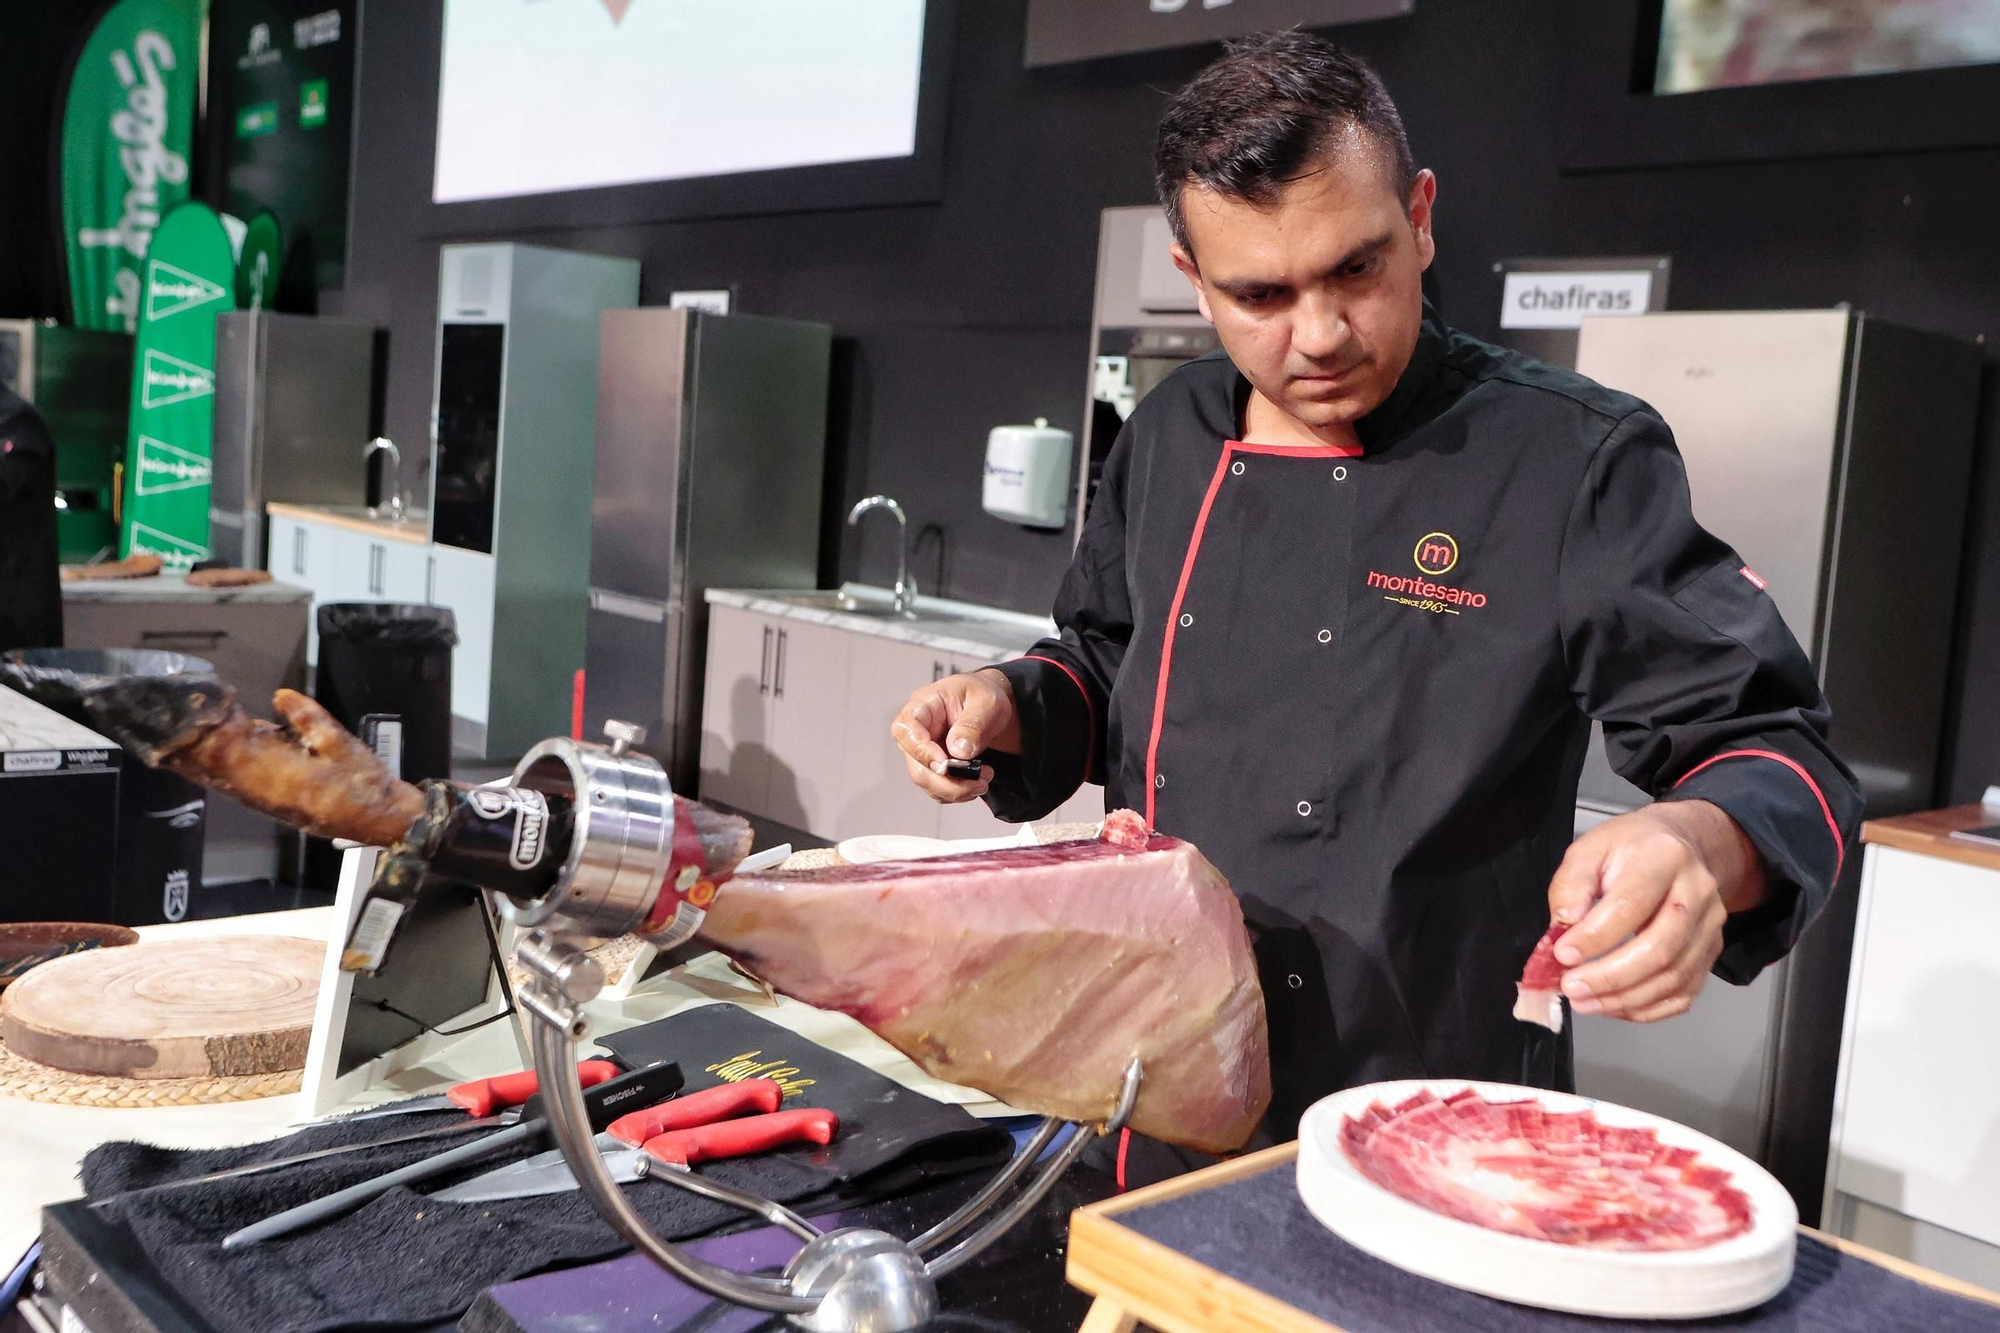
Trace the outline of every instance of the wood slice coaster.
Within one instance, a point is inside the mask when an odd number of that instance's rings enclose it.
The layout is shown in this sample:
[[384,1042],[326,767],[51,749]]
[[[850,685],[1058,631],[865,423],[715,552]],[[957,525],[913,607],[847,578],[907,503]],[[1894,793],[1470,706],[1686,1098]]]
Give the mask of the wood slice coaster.
[[71,1073],[140,1079],[255,1077],[300,1070],[305,1063],[325,943],[276,935],[229,938],[164,942],[70,956],[42,965],[0,995],[0,1034],[12,1055]]

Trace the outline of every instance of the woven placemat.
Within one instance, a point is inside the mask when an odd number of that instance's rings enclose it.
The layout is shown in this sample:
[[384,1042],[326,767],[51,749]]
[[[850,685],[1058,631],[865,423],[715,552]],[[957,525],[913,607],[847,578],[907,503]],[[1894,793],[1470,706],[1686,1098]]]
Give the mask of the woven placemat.
[[0,1044],[0,1096],[47,1103],[110,1108],[143,1108],[245,1101],[297,1092],[302,1084],[302,1069],[252,1076],[140,1079],[78,1074],[49,1067],[16,1055]]

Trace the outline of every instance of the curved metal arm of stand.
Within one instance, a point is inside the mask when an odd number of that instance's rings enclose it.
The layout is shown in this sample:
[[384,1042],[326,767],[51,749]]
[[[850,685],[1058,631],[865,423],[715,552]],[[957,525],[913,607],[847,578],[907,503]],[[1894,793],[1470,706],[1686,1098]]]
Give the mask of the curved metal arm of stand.
[[760,1311],[788,1315],[808,1313],[819,1306],[816,1300],[786,1294],[781,1284],[736,1273],[688,1255],[656,1236],[613,1180],[593,1144],[576,1070],[577,1051],[569,1033],[544,1020],[533,1024],[533,1045],[538,1078],[549,1108],[552,1131],[583,1196],[621,1236],[680,1279],[717,1298]]
[[[824,1234],[796,1213],[780,1204],[698,1175],[689,1170],[661,1164],[649,1158],[641,1158],[640,1169],[645,1177],[678,1187],[698,1195],[762,1217],[808,1243]],[[759,1281],[753,1275],[744,1280]]]
[[910,1248],[920,1255],[958,1234],[1018,1180],[1041,1156],[1066,1122],[1052,1117],[1046,1117],[1034,1136],[986,1186],[948,1217],[909,1242]]
[[[924,1263],[925,1270],[934,1279],[941,1278],[977,1255],[1007,1231],[1041,1200],[1081,1154],[1093,1136],[1080,1127],[1029,1187],[969,1237],[934,1260]],[[1112,1115],[1097,1132],[1098,1137],[1122,1129],[1132,1112],[1143,1080],[1141,1064],[1135,1056],[1126,1069],[1119,1099]]]

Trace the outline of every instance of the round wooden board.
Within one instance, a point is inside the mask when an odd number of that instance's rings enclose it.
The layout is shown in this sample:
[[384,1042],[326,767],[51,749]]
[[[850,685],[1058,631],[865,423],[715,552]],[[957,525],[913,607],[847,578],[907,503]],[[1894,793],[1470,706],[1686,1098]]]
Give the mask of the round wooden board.
[[63,1071],[123,1078],[189,1078],[257,1076],[304,1068],[325,947],[324,942],[279,936],[240,937],[164,942],[75,955],[44,964],[0,994],[0,1033],[13,1054]]
[[[1318,1220],[1357,1248],[1424,1277],[1518,1304],[1598,1316],[1656,1319],[1705,1317],[1747,1309],[1768,1300],[1788,1284],[1797,1247],[1798,1213],[1789,1193],[1762,1167],[1717,1141],[1663,1117],[1595,1099],[1514,1085],[1456,1080],[1407,1080],[1354,1087],[1316,1102],[1301,1119],[1297,1179],[1302,1200]],[[1751,1202],[1751,1230],[1704,1248],[1642,1252],[1587,1248],[1509,1234],[1446,1216],[1385,1189],[1356,1168],[1341,1145],[1341,1128],[1348,1117],[1362,1115],[1373,1102],[1391,1107],[1424,1088],[1442,1099],[1470,1086],[1491,1102],[1533,1098],[1551,1112],[1594,1111],[1601,1124],[1652,1129],[1662,1144],[1693,1149],[1704,1163],[1726,1170]]]

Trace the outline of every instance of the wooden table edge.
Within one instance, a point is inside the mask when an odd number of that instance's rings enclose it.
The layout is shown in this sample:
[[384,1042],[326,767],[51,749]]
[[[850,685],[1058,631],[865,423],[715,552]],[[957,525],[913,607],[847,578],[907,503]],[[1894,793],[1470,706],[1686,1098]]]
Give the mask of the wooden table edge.
[[[1181,1278],[1169,1271],[1182,1264],[1198,1269],[1202,1287],[1227,1294],[1256,1314],[1268,1317],[1270,1329],[1302,1333],[1343,1333],[1342,1330],[1128,1228],[1116,1220],[1121,1213],[1210,1188],[1295,1161],[1299,1145],[1295,1142],[1244,1155],[1208,1168],[1084,1206],[1072,1212],[1066,1274],[1071,1284],[1167,1333],[1204,1333],[1215,1325],[1190,1322],[1162,1303],[1171,1293],[1198,1307],[1200,1294],[1184,1290]],[[2000,1293],[1841,1237],[1802,1225],[1798,1231],[1848,1255],[1936,1289],[1998,1307]],[[1138,1295],[1103,1272],[1102,1259],[1111,1244],[1129,1247],[1140,1257],[1158,1262],[1147,1277],[1158,1286],[1158,1294]]]

